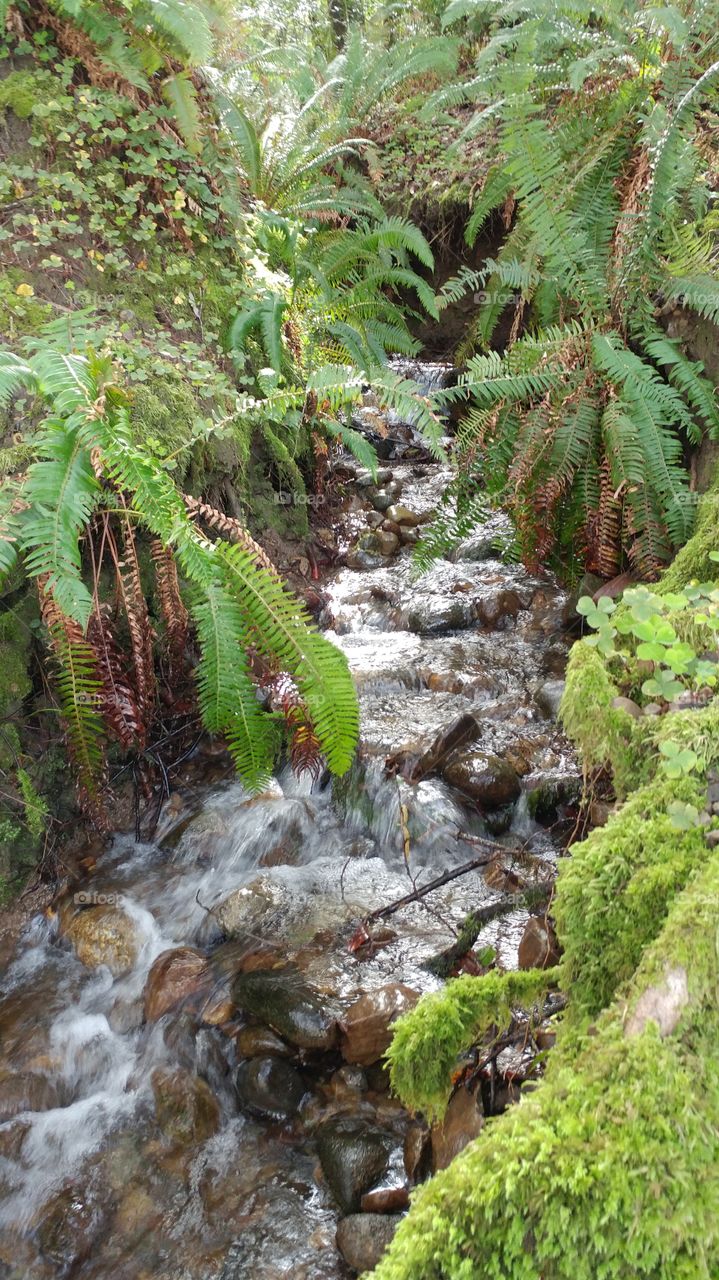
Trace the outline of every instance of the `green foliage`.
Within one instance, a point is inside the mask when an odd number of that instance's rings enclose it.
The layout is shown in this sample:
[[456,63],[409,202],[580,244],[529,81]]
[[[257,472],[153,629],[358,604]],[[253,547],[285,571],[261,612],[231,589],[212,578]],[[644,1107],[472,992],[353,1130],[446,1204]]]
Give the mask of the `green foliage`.
[[[628,1276],[657,1280],[689,1280],[715,1274],[719,1250],[715,1212],[719,1074],[712,1046],[718,1030],[715,993],[718,976],[714,903],[719,886],[719,858],[714,854],[655,927],[654,939],[634,977],[617,1000],[585,1033],[561,1039],[549,1059],[546,1077],[536,1090],[486,1124],[483,1134],[440,1173],[415,1192],[410,1212],[400,1225],[389,1250],[372,1275],[376,1280],[537,1280],[624,1280]],[[651,1015],[630,1023],[653,984],[663,984],[670,966],[685,972],[688,989],[673,1030],[662,1038]]]
[[[580,600],[577,607],[596,634],[585,638],[585,644],[595,645],[605,657],[614,659],[614,666],[628,668],[634,657],[644,664],[651,664],[651,675],[642,682],[641,692],[647,697],[670,703],[687,690],[704,695],[717,686],[716,635],[719,630],[719,589],[713,581],[705,584],[689,583],[682,591],[654,593],[645,587],[631,588],[625,591],[619,606],[603,597],[596,606],[588,596]],[[617,635],[627,637],[615,648]]]
[[[476,406],[462,433],[459,463],[468,490],[482,481],[513,513],[524,558],[540,564],[553,554],[565,568],[578,554],[607,577],[618,571],[624,553],[643,576],[654,576],[689,535],[695,511],[683,457],[684,443],[719,429],[716,395],[699,362],[691,362],[658,324],[661,303],[675,298],[705,317],[716,314],[716,243],[705,231],[709,191],[700,112],[714,121],[719,64],[710,63],[705,11],[667,24],[662,42],[642,10],[618,1],[592,13],[568,5],[542,4],[533,12],[497,6],[461,6],[447,15],[450,22],[482,10],[492,28],[476,55],[476,73],[464,96],[486,103],[466,132],[483,137],[493,159],[466,229],[471,244],[489,215],[513,201],[514,221],[499,254],[485,263],[477,335],[484,352],[470,360],[467,373],[447,395],[448,402],[470,398]],[[676,31],[703,53],[688,57],[677,78]],[[487,349],[500,340],[510,306],[515,318],[504,354]],[[451,86],[428,101],[427,111],[447,100]],[[586,90],[601,76],[601,93]]]
[[395,1025],[392,1043],[387,1055],[392,1087],[407,1106],[423,1111],[430,1119],[441,1118],[448,1103],[452,1087],[452,1076],[461,1054],[494,1027],[497,1035],[507,1028],[515,1007],[529,1005],[542,998],[554,984],[555,972],[534,970],[503,973],[493,970],[479,978],[465,975],[450,981],[443,990],[423,996],[417,1006],[401,1017]]
[[6,562],[19,544],[27,573],[37,577],[59,666],[58,691],[73,755],[86,791],[94,788],[101,767],[100,734],[102,723],[95,654],[84,636],[94,598],[84,581],[78,542],[98,504],[112,510],[119,494],[127,496],[138,522],[172,552],[193,591],[191,600],[198,626],[201,654],[197,673],[201,710],[211,731],[227,733],[237,764],[249,785],[257,787],[273,767],[274,737],[258,720],[241,654],[248,642],[295,681],[331,771],[343,774],[351,763],[357,735],[356,698],[343,654],[315,632],[300,605],[250,551],[223,543],[213,544],[199,534],[169,473],[133,439],[125,396],[108,381],[108,366],[50,351],[22,360],[8,352],[0,354],[0,403],[25,385],[50,405],[51,415],[37,437],[38,460],[28,470],[17,491],[12,530],[5,523],[0,541]]

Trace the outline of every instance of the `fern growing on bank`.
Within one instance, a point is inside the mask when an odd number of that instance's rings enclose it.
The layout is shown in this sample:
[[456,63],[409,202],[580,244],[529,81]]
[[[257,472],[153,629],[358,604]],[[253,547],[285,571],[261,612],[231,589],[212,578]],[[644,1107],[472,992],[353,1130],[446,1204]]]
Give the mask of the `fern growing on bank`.
[[[278,717],[261,709],[257,687],[282,672],[291,680],[330,770],[343,774],[351,764],[358,728],[356,698],[344,655],[315,631],[302,606],[285,588],[260,549],[233,521],[184,498],[167,471],[133,440],[127,402],[107,363],[47,350],[27,359],[0,351],[0,404],[22,389],[30,391],[47,405],[48,415],[32,443],[37,460],[10,484],[0,524],[0,561],[6,574],[20,559],[22,571],[37,581],[43,615],[58,672],[57,685],[69,745],[83,794],[97,814],[104,782],[104,738],[116,736],[117,691],[121,686],[126,723],[128,696],[137,703],[130,718],[137,747],[142,749],[154,708],[141,706],[139,660],[132,665],[116,654],[117,671],[104,668],[103,632],[118,622],[107,618],[100,602],[103,552],[115,542],[114,524],[119,518],[126,534],[123,556],[107,554],[115,568],[130,630],[151,631],[141,585],[128,591],[126,577],[140,530],[145,530],[171,553],[188,588],[185,593],[199,651],[195,676],[200,710],[207,730],[225,736],[239,772],[252,789],[261,786],[271,772],[278,748]],[[232,543],[208,537],[193,517],[193,510],[234,538]],[[165,591],[159,596],[177,618],[185,607]]]
[[[680,304],[711,320],[719,316],[715,240],[705,231],[711,194],[706,175],[706,133],[716,126],[719,62],[712,62],[706,11],[687,17],[674,8],[634,7],[615,0],[590,17],[564,5],[450,6],[445,19],[449,25],[483,11],[493,28],[477,54],[476,75],[464,94],[481,105],[468,134],[494,129],[487,143],[497,154],[465,229],[471,245],[490,216],[511,217],[511,228],[497,257],[485,263],[479,283],[483,292],[475,324],[476,354],[447,400],[468,399],[475,404],[459,433],[459,471],[466,490],[481,482],[513,512],[524,557],[536,564],[555,557],[565,569],[577,558],[608,578],[620,570],[624,556],[640,574],[653,577],[691,532],[695,504],[683,458],[685,446],[719,430],[716,392],[702,371],[662,329],[662,312]],[[478,284],[476,277],[444,286],[446,297]],[[441,92],[429,104],[441,107]]]

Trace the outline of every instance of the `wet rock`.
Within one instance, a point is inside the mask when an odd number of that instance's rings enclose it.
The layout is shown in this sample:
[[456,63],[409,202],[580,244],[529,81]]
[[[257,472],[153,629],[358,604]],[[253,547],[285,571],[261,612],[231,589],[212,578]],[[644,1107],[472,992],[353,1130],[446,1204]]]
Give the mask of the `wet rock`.
[[235,1038],[238,1055],[242,1058],[260,1057],[270,1055],[274,1057],[286,1057],[291,1056],[292,1050],[277,1034],[268,1027],[258,1026],[249,1026],[241,1029]]
[[339,1034],[335,1011],[328,1007],[327,999],[302,979],[295,969],[288,967],[280,970],[260,970],[238,975],[232,987],[233,998],[239,1007],[268,1023],[283,1039],[301,1048],[328,1050],[336,1046]]
[[406,1179],[398,1180],[393,1177],[385,1184],[384,1180],[381,1184],[364,1193],[361,1199],[360,1208],[362,1213],[386,1214],[400,1212],[408,1207],[409,1201],[409,1185]]
[[54,1109],[62,1104],[58,1088],[53,1080],[43,1075],[30,1072],[14,1073],[3,1071],[0,1075],[0,1124],[23,1112],[40,1112]]
[[107,1205],[101,1205],[82,1189],[72,1185],[58,1192],[43,1210],[43,1217],[38,1230],[38,1238],[43,1255],[56,1266],[59,1278],[70,1274],[78,1264],[88,1257],[103,1226]]
[[483,626],[495,628],[507,620],[515,618],[522,608],[522,602],[517,592],[510,589],[503,589],[479,597],[475,603],[476,617]]
[[421,535],[419,529],[405,526],[400,527],[400,540],[402,545],[411,546],[416,545],[419,540]]
[[487,756],[475,751],[458,753],[451,757],[441,771],[446,781],[460,790],[476,803],[480,809],[495,810],[510,804],[518,798],[521,788],[516,771],[507,761],[492,755]]
[[337,1246],[345,1261],[352,1269],[360,1273],[373,1270],[377,1265],[391,1242],[398,1224],[401,1219],[399,1215],[360,1214],[347,1215],[338,1225],[336,1237]]
[[218,1131],[220,1120],[219,1106],[209,1086],[205,1081],[185,1070],[179,1069],[172,1071],[158,1067],[153,1070],[151,1078],[157,1121],[164,1134],[173,1142],[184,1146],[202,1142]]
[[326,1092],[335,1102],[358,1106],[368,1087],[367,1079],[364,1072],[357,1066],[346,1064],[333,1073],[326,1087]]
[[8,1123],[4,1123],[0,1129],[0,1159],[16,1162],[20,1160],[23,1143],[25,1138],[31,1127],[31,1123],[19,1120]]
[[264,930],[270,933],[276,920],[287,913],[292,907],[292,894],[288,887],[269,876],[261,876],[252,882],[233,891],[221,902],[213,908],[212,913],[217,924],[227,938],[250,936]]
[[391,482],[371,495],[371,501],[375,510],[385,513],[396,501],[400,494],[400,486],[395,480]]
[[345,562],[348,568],[359,570],[369,570],[378,568],[383,565],[383,558],[379,553],[375,555],[367,551],[357,548],[349,551],[345,557]]
[[407,613],[407,626],[410,631],[422,635],[439,635],[452,630],[460,630],[472,625],[475,617],[474,607],[470,598],[458,596],[449,597],[435,596],[427,596],[412,604]]
[[543,969],[551,968],[559,962],[560,954],[559,945],[553,927],[544,917],[531,916],[527,922],[518,949],[518,962],[520,970],[536,968]]
[[66,932],[66,936],[72,944],[79,960],[89,968],[107,966],[115,977],[125,974],[134,966],[139,949],[139,941],[135,922],[119,907],[112,905],[92,906],[78,913],[71,922]]
[[351,1005],[342,1018],[341,1052],[346,1062],[366,1066],[380,1059],[388,1047],[392,1037],[391,1027],[396,1018],[415,1005],[419,997],[419,993],[400,983],[392,983],[362,995]]
[[355,1213],[360,1207],[362,1195],[380,1179],[387,1169],[396,1140],[391,1134],[354,1117],[333,1117],[317,1130],[317,1148],[323,1172],[329,1186],[344,1213]]
[[480,1095],[471,1093],[467,1088],[461,1085],[450,1101],[442,1121],[432,1126],[431,1133],[432,1167],[434,1172],[446,1168],[459,1152],[471,1141],[478,1136],[484,1126],[484,1119]]
[[419,517],[402,504],[394,504],[386,509],[386,518],[391,521],[400,526],[413,527],[420,523]]
[[278,1057],[267,1056],[252,1058],[240,1064],[236,1077],[237,1094],[241,1105],[257,1114],[281,1119],[289,1117],[296,1113],[306,1092],[305,1087],[297,1071],[288,1062]]
[[565,688],[565,681],[561,679],[547,681],[540,687],[535,696],[537,706],[541,713],[550,719],[557,719],[561,702]]
[[144,1009],[142,997],[132,999],[118,998],[115,1002],[108,1016],[108,1021],[111,1029],[121,1035],[137,1029],[141,1026],[144,1019]]
[[381,529],[376,529],[362,535],[359,542],[359,549],[372,555],[387,557],[392,555],[399,549],[399,539],[395,534]]
[[468,712],[460,715],[438,734],[428,749],[420,757],[409,773],[410,781],[418,781],[436,771],[454,752],[473,743],[480,734],[480,726],[475,716]]
[[379,529],[384,523],[384,519],[382,513],[374,510],[366,513],[366,523],[370,529]]
[[427,1164],[427,1156],[430,1146],[431,1137],[429,1128],[424,1124],[417,1121],[410,1124],[405,1134],[403,1151],[404,1165],[407,1176],[413,1183],[420,1181],[428,1171]]
[[581,780],[575,777],[558,778],[549,778],[530,790],[527,799],[529,815],[538,823],[548,826],[557,821],[564,806],[576,804],[581,796]]
[[207,959],[198,951],[189,947],[180,947],[162,952],[152,964],[146,982],[144,994],[144,1014],[146,1022],[153,1022],[178,1005],[189,1001],[202,990],[207,988],[210,982]]

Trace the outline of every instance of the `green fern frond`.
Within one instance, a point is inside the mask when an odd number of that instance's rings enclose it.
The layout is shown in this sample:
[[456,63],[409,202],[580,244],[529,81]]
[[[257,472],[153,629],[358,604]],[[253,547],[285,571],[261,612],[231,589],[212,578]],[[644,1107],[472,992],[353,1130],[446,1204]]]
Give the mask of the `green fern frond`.
[[215,548],[218,566],[228,587],[240,605],[246,626],[259,650],[267,657],[278,662],[293,678],[307,707],[329,768],[340,776],[350,767],[357,741],[359,724],[355,691],[344,654],[316,631],[301,605],[280,583],[252,561],[251,557],[240,547],[223,544]]
[[210,733],[224,735],[240,775],[250,790],[258,790],[267,783],[272,772],[277,746],[277,730],[271,719],[261,708],[245,655],[246,635],[242,611],[238,603],[218,584],[210,584],[191,601],[191,613],[197,629],[200,657],[196,673],[199,703],[204,724]]

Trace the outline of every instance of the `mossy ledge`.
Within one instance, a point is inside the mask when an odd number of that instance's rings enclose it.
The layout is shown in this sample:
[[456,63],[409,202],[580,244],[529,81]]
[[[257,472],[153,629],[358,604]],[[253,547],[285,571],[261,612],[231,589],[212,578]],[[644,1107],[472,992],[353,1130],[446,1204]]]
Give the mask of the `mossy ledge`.
[[[543,1081],[514,1107],[488,1122],[482,1134],[444,1171],[419,1188],[389,1250],[373,1274],[375,1280],[696,1280],[719,1276],[719,1026],[716,904],[719,899],[719,852],[708,849],[703,828],[680,831],[672,826],[666,808],[673,799],[703,807],[708,770],[719,762],[719,697],[702,710],[637,722],[611,704],[616,691],[599,653],[579,642],[571,656],[563,715],[589,769],[607,765],[625,802],[608,822],[575,847],[560,872],[554,909],[563,955],[558,977],[570,1003]],[[492,974],[484,978],[456,980],[399,1020],[389,1055],[394,1083],[408,1104],[440,1111],[450,1084],[437,1076],[459,1039],[458,1010],[483,1011],[503,1003]],[[705,495],[694,540],[666,574],[673,588],[689,580],[707,561],[714,494]],[[700,761],[693,775],[670,781],[658,768],[658,744],[666,736],[693,747]],[[445,1025],[454,1033],[433,1052],[426,1035]],[[471,1017],[460,1020],[463,1036],[470,1034]]]

